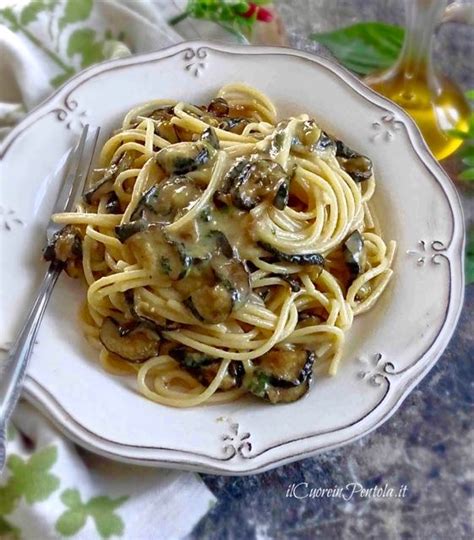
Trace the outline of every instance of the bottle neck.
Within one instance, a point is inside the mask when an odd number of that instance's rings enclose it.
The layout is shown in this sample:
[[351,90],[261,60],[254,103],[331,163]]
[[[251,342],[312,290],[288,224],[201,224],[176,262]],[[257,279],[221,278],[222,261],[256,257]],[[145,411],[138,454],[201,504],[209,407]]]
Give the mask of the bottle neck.
[[435,86],[435,76],[432,61],[432,43],[435,30],[440,21],[447,4],[447,0],[405,0],[406,20],[406,29],[405,38],[401,53],[396,64],[396,69],[403,72],[405,80],[417,79],[420,80],[424,79],[429,86]]

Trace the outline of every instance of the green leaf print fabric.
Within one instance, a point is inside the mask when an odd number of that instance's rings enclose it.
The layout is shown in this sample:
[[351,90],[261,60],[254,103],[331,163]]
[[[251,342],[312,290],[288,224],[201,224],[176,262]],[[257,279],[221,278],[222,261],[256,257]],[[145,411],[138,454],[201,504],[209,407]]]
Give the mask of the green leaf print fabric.
[[104,60],[157,50],[181,41],[182,37],[165,22],[178,11],[182,1],[157,0],[153,2],[144,0],[32,0],[28,1],[0,0],[0,73],[7,74],[0,86],[0,139],[29,110],[38,104],[55,89],[84,68]]

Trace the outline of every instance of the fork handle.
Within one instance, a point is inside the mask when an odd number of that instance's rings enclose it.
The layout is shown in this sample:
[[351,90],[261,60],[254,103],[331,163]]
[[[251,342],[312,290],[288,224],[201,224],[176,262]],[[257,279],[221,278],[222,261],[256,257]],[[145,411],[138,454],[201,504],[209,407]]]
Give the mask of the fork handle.
[[[55,284],[62,269],[56,264],[52,263],[46,272],[40,287],[22,329],[5,362],[0,381],[0,425],[4,428],[19,398],[28,363],[41,322],[46,308]],[[0,447],[6,443],[2,440],[0,440]]]

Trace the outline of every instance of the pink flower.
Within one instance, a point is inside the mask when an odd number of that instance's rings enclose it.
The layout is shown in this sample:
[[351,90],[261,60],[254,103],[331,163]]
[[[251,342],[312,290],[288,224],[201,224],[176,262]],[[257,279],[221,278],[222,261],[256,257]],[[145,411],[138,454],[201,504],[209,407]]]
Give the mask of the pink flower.
[[248,10],[241,16],[248,18],[252,17],[256,12],[256,19],[261,22],[270,23],[273,19],[273,14],[270,10],[250,2]]

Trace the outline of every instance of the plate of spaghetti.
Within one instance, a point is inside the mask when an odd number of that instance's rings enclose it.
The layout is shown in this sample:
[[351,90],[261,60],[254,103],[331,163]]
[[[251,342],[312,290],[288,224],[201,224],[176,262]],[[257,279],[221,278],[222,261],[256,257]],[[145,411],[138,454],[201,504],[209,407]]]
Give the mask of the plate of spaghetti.
[[[462,258],[463,228],[458,199],[451,185],[429,153],[413,123],[398,108],[328,61],[285,49],[228,47],[192,42],[151,55],[113,61],[91,68],[70,81],[10,134],[2,149],[6,175],[23,180],[5,191],[2,297],[13,315],[2,326],[2,345],[10,340],[41,266],[37,242],[70,148],[83,124],[101,125],[101,138],[83,195],[74,212],[54,215],[61,228],[45,251],[44,259],[61,263],[65,269],[39,336],[26,384],[26,395],[76,441],[109,457],[132,462],[232,474],[256,472],[353,440],[384,422],[438,358],[453,331],[462,301]],[[30,158],[36,160],[34,178],[26,165]]]

